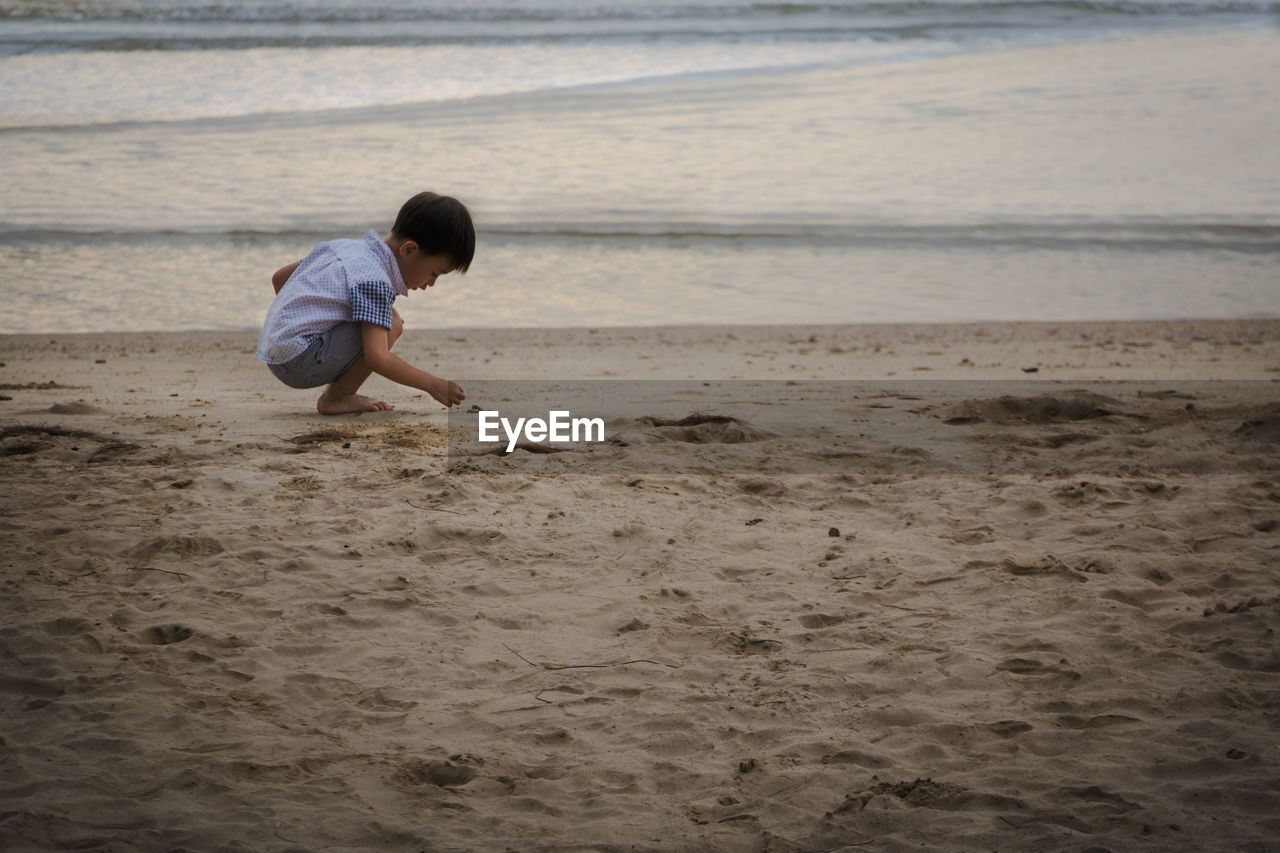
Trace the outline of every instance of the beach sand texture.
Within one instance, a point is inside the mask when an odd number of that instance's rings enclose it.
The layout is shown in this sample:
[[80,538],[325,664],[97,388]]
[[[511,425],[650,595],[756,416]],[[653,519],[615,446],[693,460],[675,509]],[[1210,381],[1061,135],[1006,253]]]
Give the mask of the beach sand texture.
[[1257,850],[1280,849],[1280,320],[1207,322],[407,332],[401,346],[410,360],[458,377],[586,377],[1072,380],[1096,388],[1120,379],[1214,380],[1213,393],[1124,396],[1106,412],[1075,413],[1076,385],[1063,384],[1056,407],[1003,401],[850,399],[851,409],[914,404],[922,420],[966,410],[955,434],[1001,460],[991,475],[940,472],[918,453],[870,450],[853,473],[817,473],[777,454],[755,472],[733,467],[632,474],[555,473],[491,455],[455,473],[444,467],[445,414],[432,400],[374,383],[398,411],[329,420],[309,412],[314,394],[284,389],[253,359],[254,333],[38,335],[0,337],[0,447],[4,581],[0,846],[7,850]]

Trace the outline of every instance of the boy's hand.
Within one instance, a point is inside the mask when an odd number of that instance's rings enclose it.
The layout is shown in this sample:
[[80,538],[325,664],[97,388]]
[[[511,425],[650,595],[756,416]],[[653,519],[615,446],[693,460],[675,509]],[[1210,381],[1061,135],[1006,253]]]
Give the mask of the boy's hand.
[[364,322],[362,330],[363,357],[367,368],[392,381],[423,391],[447,407],[452,407],[466,398],[459,385],[415,367],[390,352],[390,330],[374,323]]
[[437,385],[436,389],[429,392],[433,398],[447,407],[451,407],[460,403],[465,399],[464,391],[457,383],[441,379]]

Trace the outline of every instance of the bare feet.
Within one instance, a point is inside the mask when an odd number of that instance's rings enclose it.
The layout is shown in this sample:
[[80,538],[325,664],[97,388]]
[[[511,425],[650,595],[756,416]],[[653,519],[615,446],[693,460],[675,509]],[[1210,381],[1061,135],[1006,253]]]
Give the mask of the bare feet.
[[384,411],[391,410],[395,407],[385,402],[356,394],[337,396],[331,396],[328,388],[320,397],[317,402],[317,411],[322,414],[333,415],[373,411]]

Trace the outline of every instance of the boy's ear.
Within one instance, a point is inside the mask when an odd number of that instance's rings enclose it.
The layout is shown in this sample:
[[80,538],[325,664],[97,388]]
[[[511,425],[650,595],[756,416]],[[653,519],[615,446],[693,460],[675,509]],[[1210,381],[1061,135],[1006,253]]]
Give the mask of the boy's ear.
[[408,258],[419,252],[420,248],[416,242],[412,240],[405,240],[399,245],[398,254],[402,257]]

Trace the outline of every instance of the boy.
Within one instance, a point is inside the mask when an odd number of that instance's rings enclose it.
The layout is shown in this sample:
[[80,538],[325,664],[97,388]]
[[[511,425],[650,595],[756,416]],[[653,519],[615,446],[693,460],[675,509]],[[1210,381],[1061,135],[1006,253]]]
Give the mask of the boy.
[[256,354],[279,379],[291,387],[306,388],[328,385],[317,401],[317,411],[327,415],[393,409],[388,403],[356,393],[373,372],[401,384],[425,391],[442,404],[453,407],[465,398],[460,386],[415,367],[389,351],[404,330],[401,318],[392,305],[396,297],[434,285],[437,277],[455,271],[466,272],[474,256],[475,231],[467,208],[454,198],[423,191],[408,200],[400,210],[390,234],[383,239],[372,229],[360,240],[337,240],[320,244],[303,260],[280,268],[271,279],[277,294],[268,312]]

